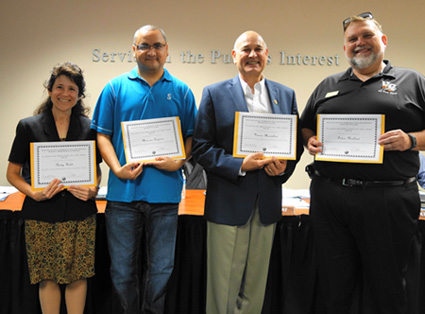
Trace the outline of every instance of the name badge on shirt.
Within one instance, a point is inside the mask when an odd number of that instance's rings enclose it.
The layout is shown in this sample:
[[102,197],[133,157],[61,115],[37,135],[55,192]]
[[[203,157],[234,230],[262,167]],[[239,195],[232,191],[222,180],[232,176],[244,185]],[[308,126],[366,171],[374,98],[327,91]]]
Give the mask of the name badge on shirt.
[[328,92],[325,97],[326,98],[334,97],[335,96],[339,94],[339,91],[335,91],[331,92]]

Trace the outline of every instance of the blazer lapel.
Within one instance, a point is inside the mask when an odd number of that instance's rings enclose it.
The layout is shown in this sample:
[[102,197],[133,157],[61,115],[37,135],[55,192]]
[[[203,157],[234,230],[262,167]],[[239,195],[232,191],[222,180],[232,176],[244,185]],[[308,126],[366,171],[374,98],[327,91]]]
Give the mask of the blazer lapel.
[[42,119],[43,127],[44,131],[48,138],[56,141],[60,141],[59,136],[57,132],[56,126],[53,115],[51,109],[47,109],[44,113]]
[[79,117],[75,114],[71,114],[70,122],[68,131],[67,136],[67,140],[74,140],[78,139],[78,138],[81,128]]
[[281,107],[279,104],[280,99],[281,101],[280,92],[278,88],[277,88],[267,80],[265,80],[265,85],[268,91],[270,102],[271,108],[273,113],[277,113],[280,114],[284,112],[281,112]]
[[232,96],[235,107],[235,111],[248,112],[248,108],[246,103],[241,84],[239,78],[239,76],[236,76],[236,77],[229,81],[229,90]]
[[[51,110],[47,110],[44,115],[42,119],[43,119],[43,127],[44,131],[48,138],[57,141],[61,140],[59,137],[53,115]],[[69,140],[74,140],[78,138],[81,128],[79,118],[76,114],[71,114],[69,126],[66,139]]]

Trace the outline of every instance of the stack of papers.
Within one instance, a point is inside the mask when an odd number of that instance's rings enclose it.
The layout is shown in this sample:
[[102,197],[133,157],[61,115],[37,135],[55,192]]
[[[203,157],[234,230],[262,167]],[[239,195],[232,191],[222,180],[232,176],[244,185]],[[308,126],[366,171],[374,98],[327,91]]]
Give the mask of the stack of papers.
[[96,197],[96,199],[101,200],[107,199],[106,198],[107,190],[107,186],[103,186],[102,188],[101,186]]
[[420,190],[419,193],[422,207],[425,207],[425,192]]
[[421,217],[425,217],[425,192],[420,190],[419,192],[421,203],[421,210],[420,215]]
[[9,195],[18,191],[15,187],[11,186],[0,186],[0,201],[4,201]]
[[308,189],[292,189],[282,188],[282,211],[289,214],[296,214],[296,209],[309,209],[309,203],[304,200],[310,199],[310,193]]

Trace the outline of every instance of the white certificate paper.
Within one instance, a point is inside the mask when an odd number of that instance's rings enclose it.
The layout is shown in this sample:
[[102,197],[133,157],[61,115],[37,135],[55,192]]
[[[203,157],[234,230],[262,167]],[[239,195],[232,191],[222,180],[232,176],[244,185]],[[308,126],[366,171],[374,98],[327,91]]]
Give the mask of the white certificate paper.
[[63,142],[36,142],[30,144],[31,152],[31,178],[33,190],[41,190],[47,186],[52,180],[56,178],[61,180],[62,184],[66,187],[73,185],[92,186],[96,185],[97,176],[95,142],[93,141],[65,141]]
[[360,114],[356,115],[323,114],[318,116],[318,121],[317,138],[323,145],[323,152],[316,154],[316,160],[341,162],[364,163],[383,163],[383,146],[378,144],[378,137],[385,132],[385,115]]
[[132,162],[138,162],[151,161],[160,156],[166,157],[170,157],[174,159],[185,159],[185,154],[183,140],[181,130],[179,117],[168,117],[162,118],[141,120],[121,122],[122,126],[125,154],[127,163]]
[[265,157],[269,158],[273,156],[280,159],[296,160],[296,141],[297,119],[297,115],[275,114],[254,113],[242,112],[235,112],[235,119],[234,142],[233,152],[233,156],[242,158],[252,153],[263,152]]

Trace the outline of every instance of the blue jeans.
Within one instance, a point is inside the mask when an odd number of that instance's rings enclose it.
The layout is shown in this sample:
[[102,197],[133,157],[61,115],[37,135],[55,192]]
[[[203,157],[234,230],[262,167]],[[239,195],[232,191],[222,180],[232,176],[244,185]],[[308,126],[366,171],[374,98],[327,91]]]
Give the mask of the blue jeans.
[[[163,313],[166,287],[169,278],[173,270],[174,264],[175,245],[178,215],[178,204],[152,204],[140,201],[129,203],[108,201],[105,213],[108,244],[111,261],[111,278],[125,314],[154,313]],[[141,265],[140,257],[141,253],[140,249],[146,250],[142,252],[145,258],[145,267]],[[140,274],[141,269],[145,272]],[[143,288],[140,294],[140,287]]]

